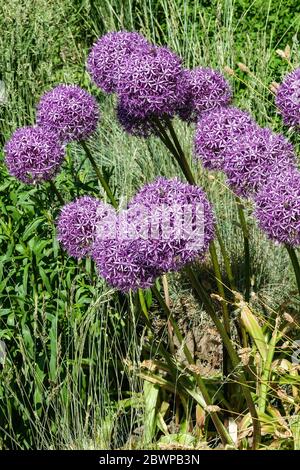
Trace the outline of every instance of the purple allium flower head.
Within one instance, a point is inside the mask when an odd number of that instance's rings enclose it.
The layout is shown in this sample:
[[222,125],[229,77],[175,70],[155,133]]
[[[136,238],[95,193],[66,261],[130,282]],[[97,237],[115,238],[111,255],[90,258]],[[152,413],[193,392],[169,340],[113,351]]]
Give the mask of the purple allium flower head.
[[194,149],[196,157],[200,159],[204,167],[211,170],[222,170],[224,166],[224,162],[226,157],[226,153],[230,148],[234,141],[242,136],[248,129],[258,127],[249,114],[237,108],[231,107],[226,108],[224,107],[204,114],[199,120],[197,126],[194,143]]
[[37,121],[38,125],[57,132],[61,140],[67,142],[74,140],[86,140],[96,129],[99,116],[99,110],[95,98],[83,89],[76,85],[67,85],[63,84],[56,87],[43,95],[38,105],[37,112]]
[[133,136],[146,138],[153,134],[154,134],[154,130],[149,119],[146,118],[144,119],[133,116],[128,112],[126,107],[123,105],[121,100],[119,100],[117,108],[117,118],[122,127],[124,131]]
[[221,73],[209,68],[200,67],[190,70],[184,70],[183,79],[187,88],[186,98],[184,106],[180,109],[178,113],[181,118],[188,121],[197,121],[197,119],[203,112],[210,111],[216,108],[229,105],[232,97],[232,92],[228,83]]
[[116,91],[116,87],[119,74],[119,70],[125,60],[134,53],[143,53],[150,48],[150,44],[143,36],[138,33],[134,32],[118,31],[120,32],[111,32],[104,35],[94,44],[88,57],[87,64],[87,69],[93,80],[97,86],[107,93],[112,93]]
[[123,65],[118,82],[117,90],[124,106],[129,114],[138,118],[159,117],[166,115],[174,115],[185,97],[185,88],[182,78],[183,70],[181,66],[181,59],[175,54],[165,47],[157,47],[153,46],[148,52],[142,55],[132,55]]
[[62,209],[57,223],[58,233],[58,239],[69,255],[79,259],[90,255],[92,247],[97,235],[97,230],[102,221],[113,219],[115,213],[112,207],[95,198],[87,196],[83,196],[72,202],[65,205]]
[[256,197],[255,201],[256,203],[255,215],[258,220],[260,228],[267,234],[269,238],[275,241],[296,247],[300,245],[300,173],[296,170],[289,170],[269,179],[268,183],[263,187]]
[[258,128],[247,132],[227,150],[224,168],[229,183],[233,190],[240,196],[248,197],[256,193],[267,182],[270,177],[273,179],[289,168],[296,167],[296,159],[293,147],[283,135],[275,134],[268,128]]
[[279,110],[283,117],[284,123],[291,126],[300,126],[300,67],[292,72],[287,75],[282,83],[279,87],[276,96],[276,104]]
[[56,133],[46,129],[38,127],[24,127],[16,130],[9,141],[5,144],[5,162],[10,173],[24,183],[32,184],[43,181],[49,180],[55,176],[59,169],[64,157],[64,149],[59,141]]
[[139,240],[125,240],[113,239],[109,240],[97,239],[94,244],[92,253],[100,275],[104,277],[109,284],[121,291],[126,292],[130,290],[136,291],[139,288],[146,288],[151,287],[154,283],[156,278],[159,274],[157,270],[145,264],[143,257],[143,253],[140,249]]
[[214,236],[214,218],[211,206],[202,188],[181,182],[178,178],[168,179],[160,177],[153,182],[144,186],[134,197],[129,204],[129,210],[135,210],[138,221],[138,227],[147,227],[140,236],[141,240],[140,249],[143,254],[143,259],[151,266],[161,271],[179,270],[186,264],[204,255]]

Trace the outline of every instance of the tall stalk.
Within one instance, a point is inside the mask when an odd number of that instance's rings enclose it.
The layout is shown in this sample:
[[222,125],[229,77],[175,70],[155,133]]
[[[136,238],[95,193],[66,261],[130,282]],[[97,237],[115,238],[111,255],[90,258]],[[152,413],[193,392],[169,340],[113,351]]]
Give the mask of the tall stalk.
[[245,289],[245,299],[248,303],[250,298],[251,274],[250,253],[249,237],[249,233],[242,202],[239,197],[236,197],[236,201],[237,205],[239,219],[243,235],[244,243],[244,267]]
[[200,302],[204,304],[208,313],[213,321],[221,337],[223,342],[226,347],[232,363],[233,367],[238,370],[240,369],[240,374],[239,376],[243,393],[245,397],[250,414],[251,414],[253,426],[253,449],[257,448],[261,439],[261,429],[256,408],[250,391],[247,384],[247,380],[240,360],[233,346],[224,326],[216,314],[209,298],[205,290],[191,268],[185,268],[188,276]]
[[[164,301],[156,286],[152,286],[152,291],[157,300],[158,300],[159,304],[167,316],[167,319],[169,319],[179,343],[183,348],[184,353],[189,364],[194,364],[193,358],[188,348],[185,343],[177,324],[169,308]],[[218,416],[217,412],[208,409],[211,417],[216,429],[220,436],[224,445],[236,446],[232,439],[230,435]],[[201,392],[207,407],[212,406],[212,401],[210,397],[209,393],[204,382],[202,378],[199,374],[195,374],[195,378],[198,386]]]
[[50,180],[49,183],[50,188],[56,196],[60,203],[63,205],[65,204],[65,202],[61,194],[55,184],[54,181]]
[[112,192],[110,187],[101,172],[94,158],[87,145],[85,141],[81,141],[80,143],[85,152],[85,153],[91,164],[101,185],[106,193],[110,201],[114,208],[117,208],[118,206],[117,202]]
[[296,253],[293,247],[289,245],[285,245],[289,255],[294,271],[296,279],[297,286],[298,288],[299,294],[300,296],[300,267],[298,258]]

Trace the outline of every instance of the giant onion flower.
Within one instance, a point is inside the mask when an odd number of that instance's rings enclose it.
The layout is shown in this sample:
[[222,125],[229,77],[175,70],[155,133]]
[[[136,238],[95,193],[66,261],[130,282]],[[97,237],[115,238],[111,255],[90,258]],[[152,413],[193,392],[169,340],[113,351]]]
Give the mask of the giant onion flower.
[[146,264],[143,256],[143,252],[140,251],[139,241],[135,240],[121,240],[117,239],[97,239],[93,246],[92,256],[96,263],[99,274],[112,286],[123,292],[127,292],[131,290],[135,291],[140,288],[146,288],[151,287],[154,283],[156,278],[159,274],[156,269]]
[[300,175],[298,171],[294,170],[289,170],[270,178],[268,182],[257,195],[255,199],[256,204],[255,215],[258,220],[260,228],[264,231],[271,240],[294,247],[300,246]]
[[87,196],[83,196],[72,202],[65,205],[62,209],[57,223],[58,233],[58,238],[63,248],[67,251],[70,256],[80,259],[91,254],[92,247],[97,237],[99,226],[102,234],[110,230],[110,225],[113,225],[115,214],[114,209],[110,206],[95,198]]
[[199,120],[197,126],[194,143],[194,148],[195,156],[200,159],[204,167],[211,170],[223,170],[227,152],[237,139],[243,139],[243,134],[249,129],[258,127],[249,114],[237,108],[231,107],[224,107],[204,114]]
[[5,144],[5,162],[11,175],[12,175],[24,183],[33,184],[51,179],[55,176],[59,169],[64,157],[64,149],[58,139],[57,134],[50,130],[38,127],[24,127],[16,130],[9,141]]
[[286,138],[279,134],[275,134],[269,129],[256,128],[247,132],[227,150],[224,166],[224,170],[228,178],[228,183],[236,193],[240,196],[248,197],[258,192],[263,185],[267,182],[269,178],[274,179],[283,172],[290,167],[295,167],[296,158],[293,147]]
[[159,118],[165,115],[172,116],[183,101],[185,96],[185,85],[182,80],[183,70],[181,66],[181,59],[175,54],[165,47],[153,47],[144,54],[137,54],[130,57],[124,63],[119,77],[117,89],[123,106],[130,115],[139,118]]
[[97,86],[107,93],[115,92],[118,80],[119,70],[123,63],[134,53],[142,53],[149,49],[150,45],[146,39],[141,35],[135,32],[118,31],[120,32],[111,32],[104,35],[94,44],[88,57],[87,64],[87,69],[93,80]]
[[[203,190],[199,187],[181,182],[178,178],[168,179],[160,177],[153,182],[144,186],[130,201],[129,210],[138,227],[136,236],[142,241],[140,249],[143,253],[143,259],[151,266],[163,272],[179,270],[186,264],[204,256],[210,243],[214,237],[214,218],[211,206]],[[138,228],[143,226],[143,230]]]
[[56,132],[62,141],[67,142],[75,140],[86,140],[96,129],[99,116],[99,110],[95,98],[83,89],[76,85],[65,85],[64,84],[56,87],[43,95],[38,105],[37,112],[37,124]]
[[195,122],[200,117],[203,112],[210,111],[224,106],[228,106],[232,97],[232,92],[228,83],[221,73],[210,68],[199,67],[194,69],[184,71],[183,80],[185,81],[186,91],[186,97],[183,106],[179,109],[178,114],[183,120]]
[[282,83],[279,87],[277,91],[276,98],[276,104],[279,110],[283,117],[284,123],[291,126],[300,126],[300,67],[287,75]]

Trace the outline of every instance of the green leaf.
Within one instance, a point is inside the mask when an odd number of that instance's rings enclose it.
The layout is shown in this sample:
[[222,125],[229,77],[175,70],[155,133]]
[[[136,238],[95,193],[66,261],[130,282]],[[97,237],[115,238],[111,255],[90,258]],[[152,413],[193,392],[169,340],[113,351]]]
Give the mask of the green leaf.
[[294,415],[296,416],[292,416],[291,419],[290,426],[294,441],[294,450],[300,450],[300,416],[298,415]]
[[22,239],[25,241],[33,234],[37,233],[36,232],[37,227],[43,222],[44,222],[44,217],[40,217],[36,219],[26,227],[25,231],[24,231]]
[[44,269],[40,266],[39,267],[39,272],[42,279],[43,283],[45,286],[48,292],[51,293],[52,291],[52,289],[46,273]]
[[247,332],[248,332],[254,341],[259,351],[261,356],[264,361],[266,360],[268,347],[267,343],[264,336],[263,331],[254,315],[252,313],[246,303],[241,308],[241,319]]
[[144,389],[145,411],[145,432],[144,436],[147,443],[152,442],[156,432],[157,410],[157,403],[159,392],[159,387],[151,382],[145,381],[144,384]]
[[56,381],[57,373],[57,319],[55,316],[52,321],[50,332],[50,361],[49,365],[50,371],[50,379],[54,382]]

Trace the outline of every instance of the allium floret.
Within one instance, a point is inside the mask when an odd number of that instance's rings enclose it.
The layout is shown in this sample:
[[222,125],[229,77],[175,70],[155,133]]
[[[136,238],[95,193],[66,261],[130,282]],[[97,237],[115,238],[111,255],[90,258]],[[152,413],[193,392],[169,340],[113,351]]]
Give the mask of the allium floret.
[[165,272],[179,270],[186,264],[204,256],[210,243],[214,237],[214,218],[211,206],[202,188],[181,182],[178,178],[168,179],[160,177],[153,182],[144,186],[134,197],[129,204],[130,210],[136,209],[137,213],[138,226],[145,226],[149,228],[148,233],[139,236],[143,241],[140,248],[143,252],[143,257],[150,266]]
[[66,204],[62,209],[57,224],[58,234],[58,238],[63,248],[67,251],[70,256],[80,259],[91,254],[92,247],[97,235],[98,226],[105,221],[106,225],[110,220],[114,223],[115,212],[112,207],[95,198],[88,196],[83,196],[70,203]]
[[257,193],[264,184],[266,184],[269,178],[275,178],[290,167],[295,167],[296,158],[292,144],[283,136],[279,134],[274,134],[269,128],[257,128],[246,133],[227,150],[224,170],[228,178],[228,183],[238,196],[248,197]]
[[291,126],[295,126],[295,127],[300,125],[300,67],[287,75],[282,83],[279,87],[277,91],[276,98],[276,104],[279,110],[283,117],[284,124]]
[[242,138],[243,134],[249,129],[258,127],[249,114],[235,107],[223,107],[204,114],[199,120],[197,126],[194,143],[194,148],[195,156],[200,159],[204,167],[211,170],[223,170],[226,158],[226,154],[237,139]]
[[117,119],[120,124],[126,133],[138,137],[146,138],[155,133],[151,120],[147,119],[138,118],[130,114],[127,109],[120,100],[117,107]]
[[120,32],[111,32],[104,35],[93,45],[87,60],[87,69],[94,83],[106,93],[111,93],[116,92],[116,88],[120,69],[125,61],[133,54],[142,54],[150,48],[150,44],[143,36],[138,33],[134,32],[118,31]]
[[123,292],[127,292],[131,290],[135,291],[139,288],[147,288],[153,285],[158,274],[158,271],[152,267],[146,265],[141,249],[140,251],[139,241],[135,240],[119,240],[118,238],[109,240],[97,239],[94,244],[92,254],[97,266],[99,274],[112,286]]
[[183,70],[181,66],[181,59],[175,54],[165,47],[157,47],[153,46],[146,54],[131,56],[124,64],[119,78],[117,90],[124,106],[129,114],[138,118],[142,118],[161,117],[165,115],[171,116],[174,115],[185,97],[185,86],[182,80]]
[[24,127],[16,130],[9,141],[5,144],[5,162],[11,175],[12,175],[24,183],[33,184],[52,179],[57,173],[64,158],[65,153],[62,145],[58,139],[57,134],[50,130],[38,127]]
[[256,203],[255,215],[258,220],[260,228],[265,232],[270,239],[282,243],[295,247],[300,246],[300,173],[296,170],[290,170],[269,179],[268,183],[263,187],[256,197],[255,201]]
[[38,105],[37,112],[37,122],[39,126],[43,126],[57,133],[62,141],[67,142],[75,140],[85,140],[93,134],[96,130],[99,117],[99,110],[96,99],[83,89],[76,85],[69,85],[61,84],[43,95]]
[[221,73],[210,68],[200,67],[190,70],[185,70],[184,73],[183,79],[187,88],[185,103],[178,113],[182,119],[195,122],[203,112],[210,111],[218,107],[228,106],[232,98],[232,92],[230,86]]

